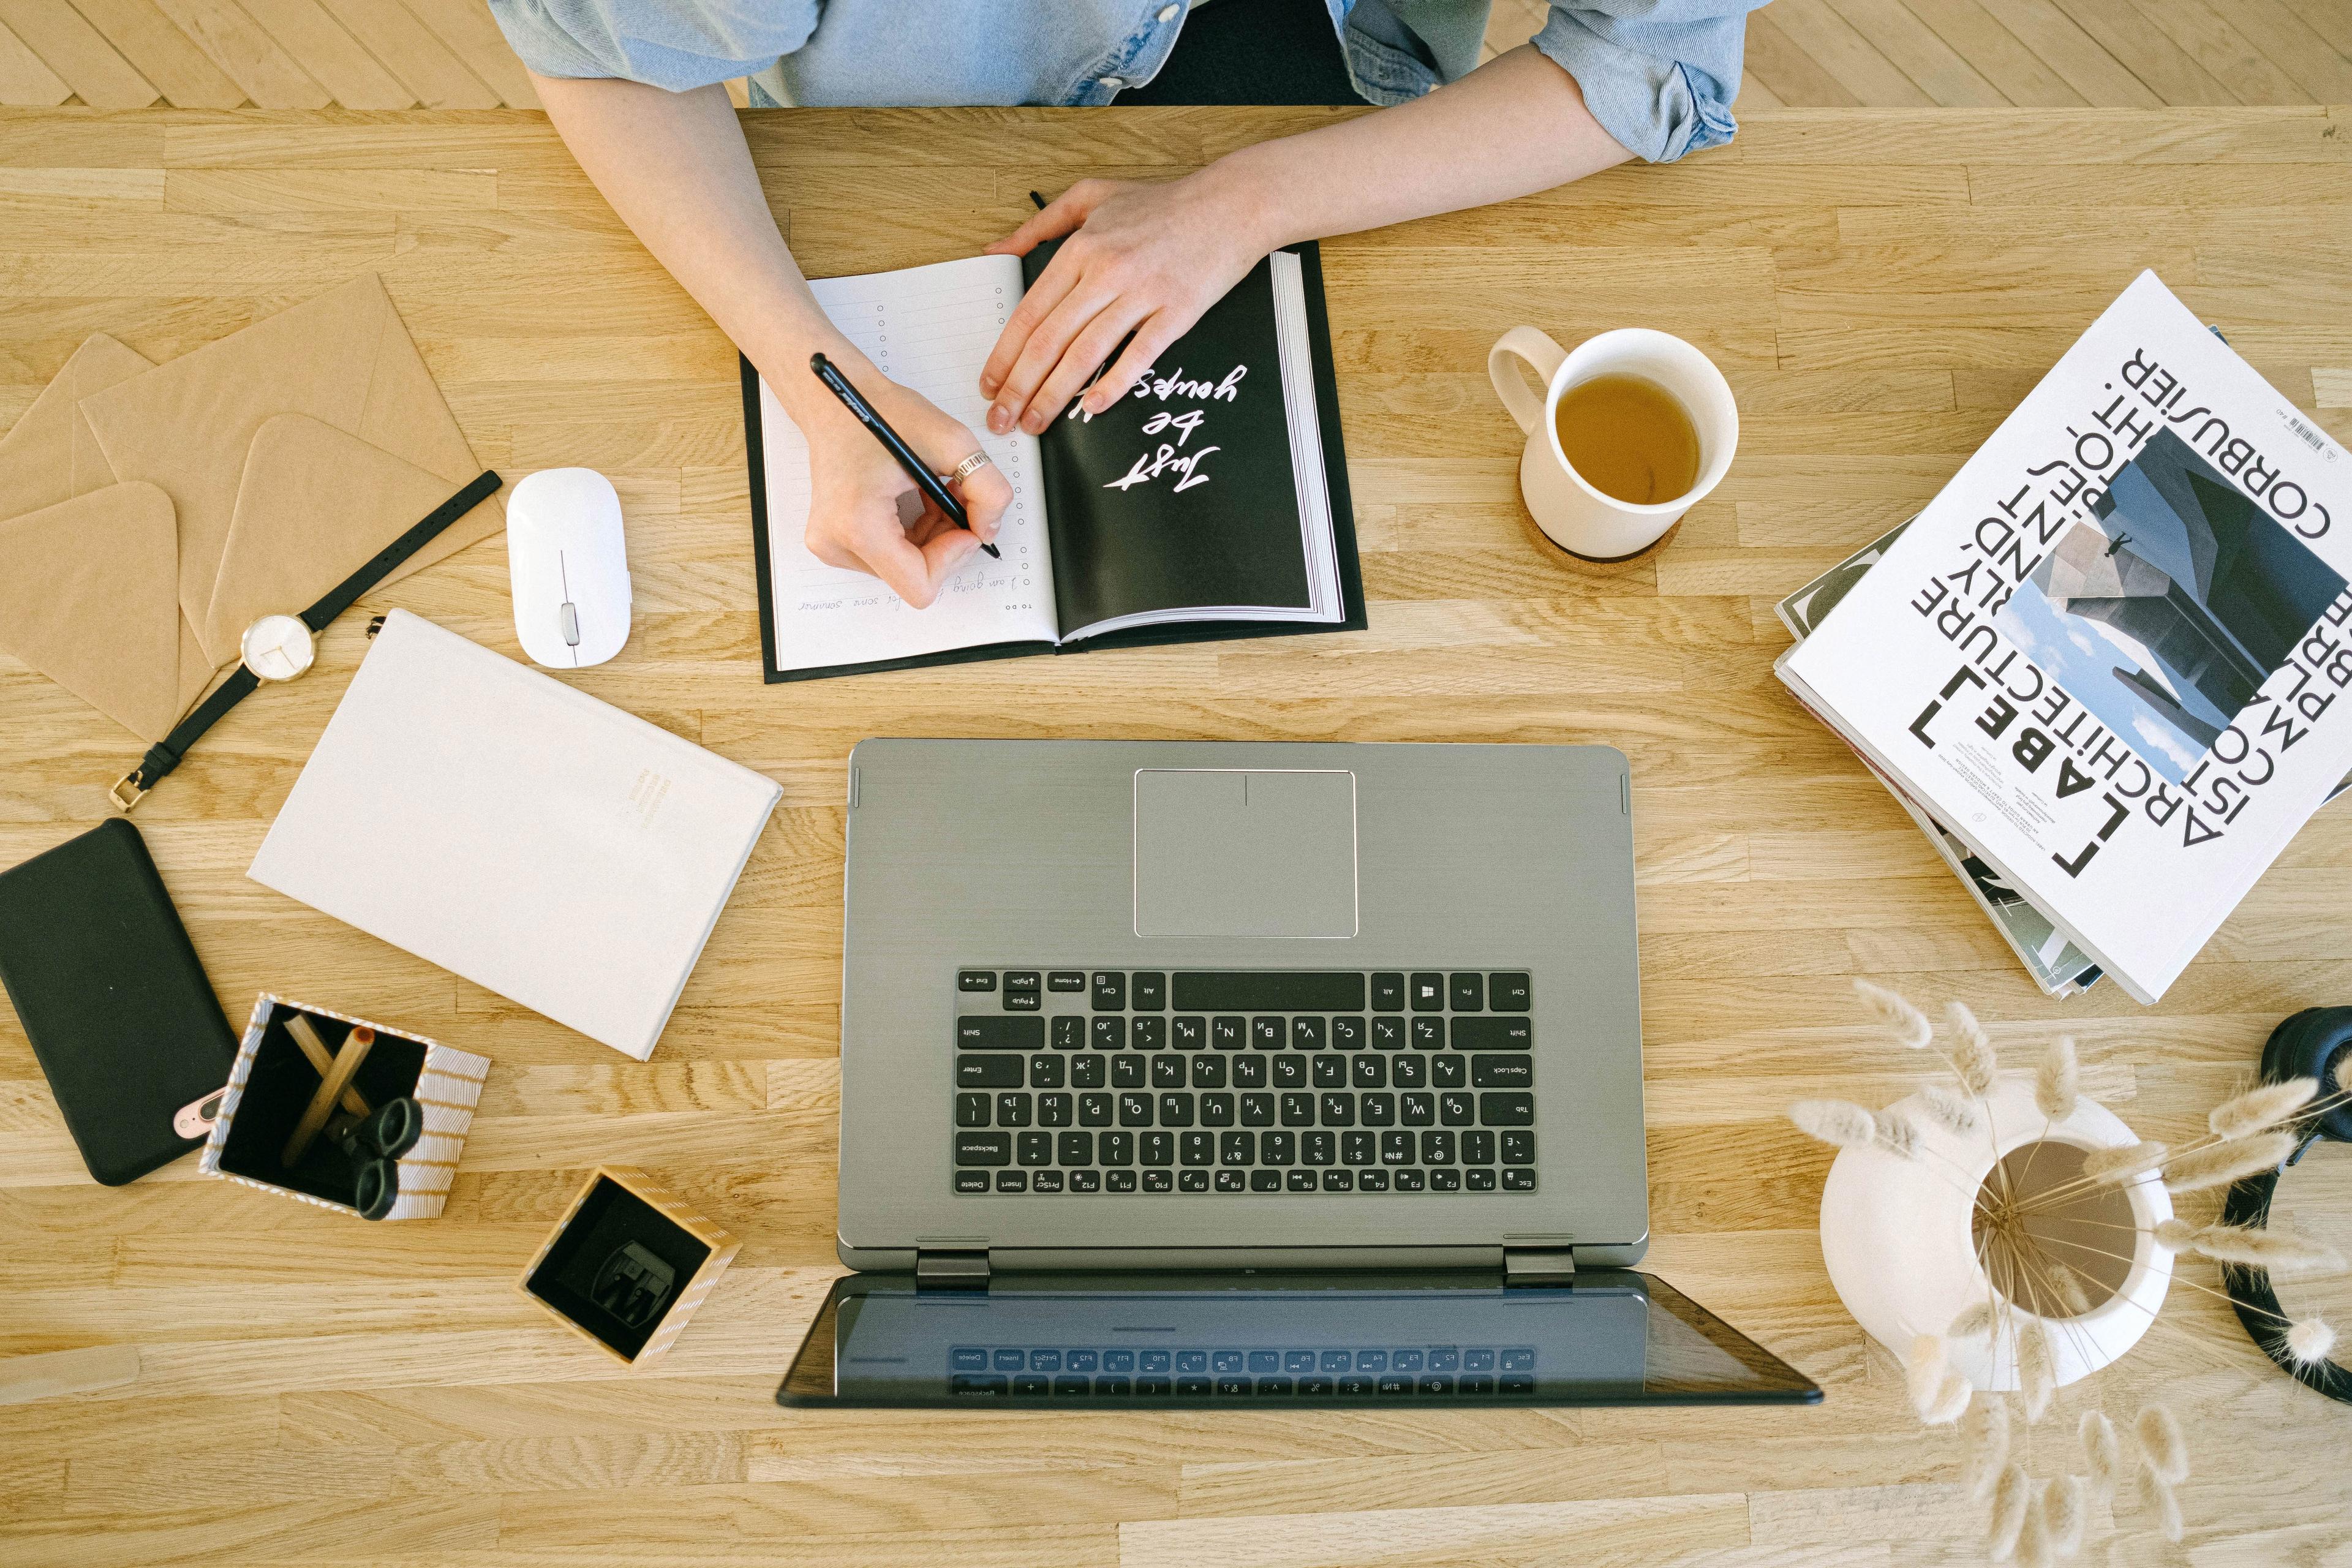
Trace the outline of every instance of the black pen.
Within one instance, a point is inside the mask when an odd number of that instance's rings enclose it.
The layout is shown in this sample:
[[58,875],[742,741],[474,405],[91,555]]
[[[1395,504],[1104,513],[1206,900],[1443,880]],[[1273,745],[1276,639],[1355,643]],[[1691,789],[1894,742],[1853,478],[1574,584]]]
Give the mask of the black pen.
[[[921,489],[957,526],[971,531],[968,514],[942,480],[861,395],[823,353],[816,353],[809,360],[811,371],[877,438]],[[1001,559],[1001,552],[992,544],[982,542],[982,549],[993,558]]]

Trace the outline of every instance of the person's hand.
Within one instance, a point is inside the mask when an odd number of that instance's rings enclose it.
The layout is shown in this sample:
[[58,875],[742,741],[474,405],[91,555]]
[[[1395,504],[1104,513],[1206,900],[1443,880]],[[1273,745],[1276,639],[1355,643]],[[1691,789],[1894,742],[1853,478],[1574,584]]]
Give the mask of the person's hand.
[[[1102,414],[1273,247],[1260,205],[1213,167],[1170,183],[1082,180],[1005,238],[987,247],[991,254],[1025,254],[1043,240],[1069,236],[1013,313],[982,371],[979,389],[992,400],[988,426],[1000,435],[1018,426],[1037,435],[1081,392],[1087,415]],[[1134,338],[1109,370],[1095,375],[1131,331]]]
[[[972,528],[961,529],[928,499],[877,438],[800,367],[814,394],[790,411],[810,447],[812,498],[805,538],[809,551],[829,565],[871,573],[916,609],[929,606],[948,579],[985,542],[993,542],[1012,495],[1010,482],[991,464],[948,486],[964,506]],[[921,396],[891,382],[853,353],[833,354],[843,374],[877,412],[937,473],[948,474],[982,445],[971,432]]]

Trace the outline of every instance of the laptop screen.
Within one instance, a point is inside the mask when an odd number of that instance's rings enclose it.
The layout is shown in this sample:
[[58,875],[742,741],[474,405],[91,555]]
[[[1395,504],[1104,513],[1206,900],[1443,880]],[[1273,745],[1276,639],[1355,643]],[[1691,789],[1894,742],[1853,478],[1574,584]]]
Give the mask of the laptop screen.
[[986,1291],[917,1290],[908,1275],[849,1275],[835,1281],[777,1394],[782,1405],[1137,1406],[1276,1402],[1574,1405],[1818,1403],[1822,1392],[1810,1380],[1661,1281],[1638,1272],[1580,1271],[1573,1289],[1504,1289],[1496,1274],[1194,1275],[1086,1274],[1002,1276]]

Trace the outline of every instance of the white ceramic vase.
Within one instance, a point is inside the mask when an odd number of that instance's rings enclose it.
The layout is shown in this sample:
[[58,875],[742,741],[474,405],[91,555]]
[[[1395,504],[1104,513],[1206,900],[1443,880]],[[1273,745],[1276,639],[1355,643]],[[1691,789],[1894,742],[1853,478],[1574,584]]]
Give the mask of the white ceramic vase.
[[[1919,1333],[1944,1334],[1958,1315],[1994,1293],[1971,1241],[1975,1195],[1998,1162],[2042,1140],[2084,1150],[2132,1144],[2135,1133],[2105,1108],[2079,1097],[2073,1113],[2053,1122],[2036,1109],[2030,1075],[2001,1075],[1986,1101],[1975,1106],[1981,1124],[1971,1137],[1956,1134],[1931,1117],[1916,1094],[1888,1108],[1906,1114],[1918,1129],[1922,1145],[1917,1160],[1906,1160],[1878,1147],[1843,1149],[1833,1163],[1822,1195],[1820,1226],[1825,1264],[1840,1300],[1868,1333],[1901,1359]],[[2147,1234],[2173,1211],[2158,1174],[2149,1171],[2118,1189],[2101,1225],[2070,1232],[2128,1259],[2053,1246],[2052,1254],[2077,1258],[2086,1273],[2103,1272],[2090,1312],[2045,1318],[2058,1384],[2071,1384],[2121,1357],[2149,1328],[2168,1288],[2172,1257]],[[2018,1338],[2036,1316],[2013,1296],[2017,1312],[2003,1314],[2000,1333],[1949,1342],[1948,1362],[1979,1390],[2018,1389]],[[2051,1158],[2043,1172],[2069,1163],[2068,1155],[2046,1149],[2032,1159]],[[2108,1227],[2123,1217],[2123,1205],[2140,1234]]]

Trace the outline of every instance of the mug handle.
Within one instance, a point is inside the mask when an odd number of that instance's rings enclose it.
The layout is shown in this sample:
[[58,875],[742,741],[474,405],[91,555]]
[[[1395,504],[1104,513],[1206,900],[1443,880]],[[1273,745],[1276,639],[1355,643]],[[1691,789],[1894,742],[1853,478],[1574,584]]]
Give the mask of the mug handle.
[[1533,369],[1547,388],[1567,356],[1565,351],[1547,334],[1530,326],[1517,326],[1503,335],[1489,351],[1489,377],[1498,397],[1523,432],[1531,432],[1543,413],[1545,395],[1531,393],[1517,368],[1507,362],[1514,355]]

